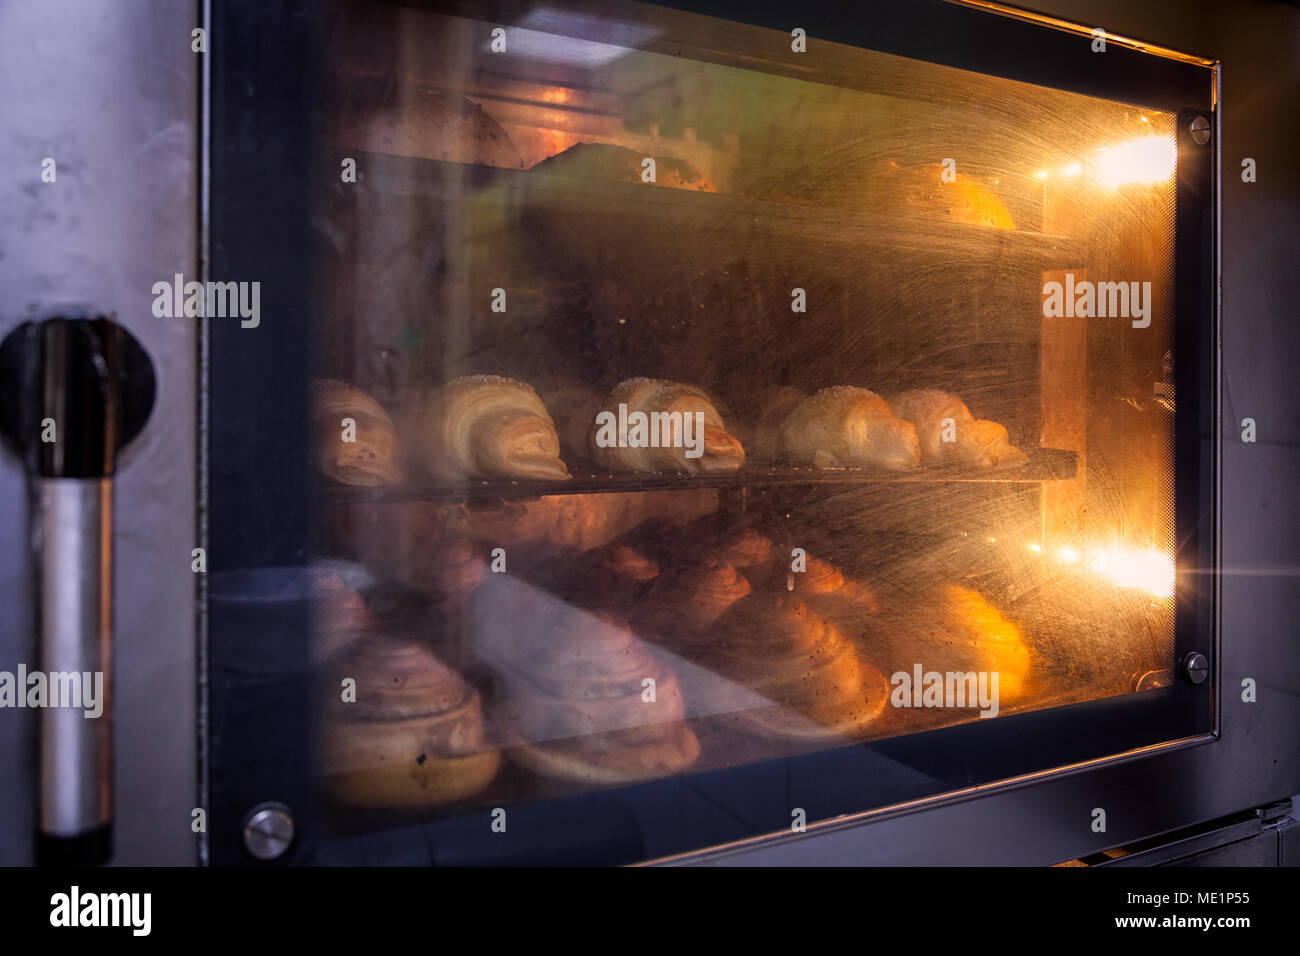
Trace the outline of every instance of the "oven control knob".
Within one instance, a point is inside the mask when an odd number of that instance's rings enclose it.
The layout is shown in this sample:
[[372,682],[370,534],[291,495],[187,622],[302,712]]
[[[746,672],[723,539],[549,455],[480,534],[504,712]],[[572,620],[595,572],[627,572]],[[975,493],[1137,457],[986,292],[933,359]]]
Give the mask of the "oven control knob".
[[244,847],[256,859],[266,861],[273,860],[283,855],[294,839],[294,823],[289,806],[279,803],[263,803],[256,806],[246,815],[243,828]]
[[1183,673],[1189,682],[1196,685],[1203,683],[1209,677],[1209,662],[1207,657],[1199,652],[1192,652],[1185,657],[1183,663]]

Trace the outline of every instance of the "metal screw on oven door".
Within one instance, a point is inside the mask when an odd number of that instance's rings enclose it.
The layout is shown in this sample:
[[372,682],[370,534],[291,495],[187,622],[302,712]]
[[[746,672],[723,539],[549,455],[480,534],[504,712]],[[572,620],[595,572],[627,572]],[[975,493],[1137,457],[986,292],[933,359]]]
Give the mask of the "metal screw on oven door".
[[1191,121],[1189,125],[1189,130],[1193,140],[1198,145],[1204,145],[1209,141],[1211,133],[1210,125],[1208,119],[1203,116],[1196,116]]
[[245,817],[243,828],[244,847],[256,859],[266,861],[273,860],[284,854],[292,842],[294,835],[294,823],[290,808],[282,803],[267,802],[255,806]]
[[1208,678],[1209,670],[1209,662],[1207,657],[1199,652],[1193,652],[1184,657],[1183,668],[1184,675],[1190,683],[1197,685],[1201,684]]

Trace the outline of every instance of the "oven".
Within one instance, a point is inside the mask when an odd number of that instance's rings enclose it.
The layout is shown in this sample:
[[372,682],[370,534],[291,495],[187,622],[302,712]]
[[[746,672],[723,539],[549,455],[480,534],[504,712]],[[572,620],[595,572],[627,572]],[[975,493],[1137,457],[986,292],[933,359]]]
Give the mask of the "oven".
[[[174,174],[170,249],[156,238],[126,297],[87,310],[40,306],[8,323],[4,366],[31,396],[6,402],[23,527],[91,523],[66,541],[48,530],[9,587],[37,594],[14,658],[107,672],[118,733],[111,743],[43,715],[10,724],[41,773],[7,798],[40,805],[33,848],[149,861],[191,858],[216,865],[1098,863],[1116,848],[1232,816],[1232,839],[1265,841],[1298,790],[1294,571],[1295,416],[1284,410],[1296,338],[1267,291],[1238,287],[1253,310],[1226,308],[1229,192],[1296,206],[1231,146],[1231,83],[1217,61],[1058,16],[971,1],[794,10],[783,4],[232,2],[202,8],[186,67],[194,95],[193,159],[157,160]],[[88,405],[119,451],[80,470],[49,451],[32,422],[57,419],[63,376],[105,375],[103,407]],[[66,614],[59,549],[95,556],[117,609],[90,622]],[[150,582],[124,558],[136,536],[173,554]],[[105,638],[77,656],[55,640],[79,619]],[[148,481],[129,478],[167,461],[152,502]],[[167,837],[128,837],[165,816]],[[1294,245],[1294,224],[1256,224]]]

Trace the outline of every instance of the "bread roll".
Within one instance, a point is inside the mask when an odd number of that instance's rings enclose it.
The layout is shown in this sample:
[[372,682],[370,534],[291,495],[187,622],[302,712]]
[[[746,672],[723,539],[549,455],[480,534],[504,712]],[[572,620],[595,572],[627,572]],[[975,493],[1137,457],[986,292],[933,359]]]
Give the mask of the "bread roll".
[[[500,753],[485,742],[481,703],[477,692],[421,644],[370,634],[354,642],[333,658],[322,694],[324,711],[321,739],[321,766],[329,794],[338,802],[354,807],[376,809],[415,809],[459,801],[483,789],[494,777],[500,765]],[[340,700],[342,679],[355,679],[356,702]]]
[[789,462],[823,468],[868,467],[903,470],[917,467],[921,458],[916,432],[911,424],[898,418],[883,399],[867,389],[849,386],[825,388],[800,402],[786,418],[781,428],[783,455]]
[[955,395],[937,390],[912,390],[901,393],[890,400],[890,406],[898,416],[914,425],[918,436],[923,461],[928,464],[955,463],[985,468],[1024,463],[1027,459],[1024,453],[1011,444],[1005,427],[995,422],[975,419],[963,401]]
[[402,420],[411,471],[433,479],[496,478],[563,480],[568,477],[567,468],[559,456],[559,440],[547,409],[530,385],[500,376],[478,375],[459,378],[419,399]]
[[[365,392],[338,380],[313,380],[311,390],[316,461],[321,474],[342,484],[369,486],[388,485],[402,481],[397,435],[393,421],[383,407]],[[352,419],[352,426],[345,425],[344,419]]]
[[[633,149],[602,143],[578,143],[558,154],[547,158],[532,167],[532,171],[574,178],[602,180],[627,183],[642,183],[643,162],[647,155]],[[665,187],[705,192],[716,192],[713,183],[688,161],[657,155],[648,157],[655,160],[655,185]]]
[[[589,439],[593,460],[603,467],[619,471],[650,472],[711,473],[738,470],[744,462],[745,452],[739,441],[727,432],[725,423],[705,392],[693,386],[664,380],[637,378],[621,382],[604,402],[601,411],[613,417],[593,422]],[[624,434],[617,433],[624,415],[629,426]],[[696,429],[702,421],[702,433]],[[638,431],[637,421],[644,422]]]

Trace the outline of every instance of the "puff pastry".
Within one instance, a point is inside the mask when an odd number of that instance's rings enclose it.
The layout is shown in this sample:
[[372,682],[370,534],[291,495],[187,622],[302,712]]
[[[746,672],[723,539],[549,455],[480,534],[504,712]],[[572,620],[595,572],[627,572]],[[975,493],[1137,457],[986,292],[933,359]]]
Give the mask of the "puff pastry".
[[800,402],[785,419],[781,427],[781,444],[784,457],[793,463],[823,468],[852,467],[876,467],[894,470],[904,470],[916,467],[921,459],[915,427],[895,415],[884,399],[867,389],[850,386],[836,386],[821,390]]
[[518,381],[494,375],[478,375],[459,378],[419,399],[404,420],[403,429],[407,436],[408,460],[414,471],[434,479],[477,478],[499,478],[565,480],[569,473],[559,454],[559,440],[548,410],[531,386]]
[[[542,775],[609,785],[628,783],[680,772],[699,756],[699,742],[684,721],[684,704],[675,672],[659,660],[619,619],[609,615],[575,610],[540,593],[504,580],[488,594],[476,595],[475,642],[498,676],[497,721],[511,745],[507,752],[512,761]],[[654,680],[654,699],[647,699],[648,678]]]
[[751,707],[735,712],[740,726],[761,736],[796,740],[858,735],[883,712],[890,688],[885,675],[861,658],[853,645],[831,621],[813,611],[803,600],[793,594],[756,592],[735,602],[716,622],[712,641],[694,653],[698,663],[758,694],[766,706]]
[[[600,411],[609,415],[592,423],[589,444],[595,463],[612,470],[642,472],[714,473],[738,470],[744,462],[745,453],[740,441],[727,432],[725,423],[705,391],[690,385],[658,379],[635,378],[620,383],[606,399]],[[647,424],[637,431],[637,415]],[[696,431],[697,423],[703,421],[701,433]],[[634,427],[623,428],[622,421]]]
[[[349,485],[378,486],[399,482],[402,478],[397,434],[393,421],[385,409],[366,392],[339,381],[326,379],[312,381],[312,409],[317,460],[320,471],[328,478]],[[347,417],[356,424],[345,433],[343,422]]]
[[957,463],[986,468],[1024,463],[1028,458],[1011,443],[1005,427],[993,421],[975,419],[960,397],[938,390],[911,390],[894,397],[888,402],[896,414],[914,425],[919,439],[922,457],[925,463]]

